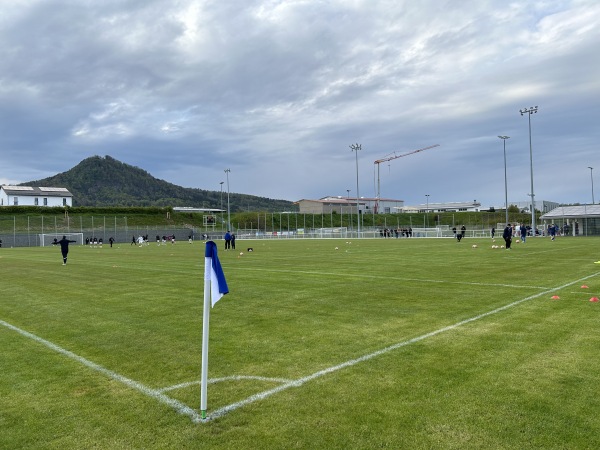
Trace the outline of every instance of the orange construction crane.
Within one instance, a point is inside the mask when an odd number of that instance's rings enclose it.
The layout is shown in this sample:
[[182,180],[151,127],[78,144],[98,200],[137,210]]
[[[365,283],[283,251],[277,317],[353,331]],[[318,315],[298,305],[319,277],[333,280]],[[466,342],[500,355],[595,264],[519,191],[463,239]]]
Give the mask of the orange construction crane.
[[397,154],[394,152],[391,154],[387,155],[381,159],[374,161],[377,166],[377,193],[375,205],[375,213],[378,213],[379,208],[380,190],[380,163],[390,161],[399,158],[407,156],[420,152],[433,148],[438,147],[439,143],[431,146],[411,151],[407,153],[401,154]]

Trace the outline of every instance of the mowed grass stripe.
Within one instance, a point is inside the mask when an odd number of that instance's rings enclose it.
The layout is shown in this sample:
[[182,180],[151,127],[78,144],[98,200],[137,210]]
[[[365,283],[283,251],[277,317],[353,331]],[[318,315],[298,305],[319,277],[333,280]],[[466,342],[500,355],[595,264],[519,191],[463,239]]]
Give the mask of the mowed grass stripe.
[[[361,241],[354,253],[340,251],[345,243],[321,242],[294,241],[238,244],[244,253],[218,251],[232,292],[211,311],[210,378],[245,376],[295,380],[373,352],[544,291],[536,286],[561,286],[567,282],[598,273],[589,250],[595,240],[564,239],[551,242],[541,239],[509,252],[485,248],[483,239],[474,250],[470,239],[464,247],[451,240],[412,240],[390,243],[383,240]],[[0,318],[28,330],[107,368],[155,389],[197,380],[199,369],[203,246],[176,245],[172,248],[133,248],[119,252],[73,247],[67,267],[61,267],[58,248],[38,271],[38,249],[16,249],[21,255],[11,259],[9,251],[0,253],[0,263],[10,283],[1,285]],[[244,379],[211,385],[209,409],[214,411],[243,400],[270,387],[261,380]],[[272,419],[284,412],[289,393],[282,393],[281,399],[268,401],[269,408],[253,419],[256,407],[227,416],[227,421],[248,420],[258,426],[274,406]],[[173,398],[186,405],[196,405],[199,391],[193,386],[173,393]],[[544,315],[553,314],[553,310],[567,304],[550,302],[536,308]],[[396,277],[439,280],[443,283],[400,280]],[[405,357],[387,355],[385,361],[394,365]],[[328,384],[320,382],[307,389],[312,394]],[[477,330],[489,327],[490,320],[478,321]],[[353,368],[343,378],[368,370]],[[532,261],[525,256],[533,251],[541,251]],[[507,313],[512,321],[519,318],[520,312]],[[477,347],[464,350],[477,356]],[[596,282],[590,279],[590,290],[597,289]],[[248,245],[256,250],[249,255],[245,250]],[[354,403],[345,399],[343,409]],[[325,276],[311,274],[321,272],[334,274]],[[8,397],[18,399],[18,393],[10,393]],[[292,272],[276,273],[283,267]],[[385,416],[396,414],[386,408]],[[306,443],[311,437],[301,432]],[[518,321],[526,333],[526,323]],[[530,286],[522,289],[507,286]],[[576,310],[570,310],[576,320]]]
[[563,289],[590,279],[597,276],[599,274],[593,274],[582,278],[525,298],[456,323],[411,339],[391,345],[385,348],[376,351],[322,370],[296,380],[292,380],[274,388],[251,396],[241,401],[218,409],[208,417],[208,420],[212,420],[231,412],[239,408],[264,399],[288,389],[299,387],[306,383],[321,377],[372,359],[406,346],[413,344],[449,331],[455,330],[457,328],[514,307],[520,304]]
[[159,390],[151,389],[138,382],[123,376],[111,370],[105,368],[93,362],[40,337],[14,326],[4,321],[0,320],[0,325],[11,330],[48,348],[68,358],[72,359],[86,367],[102,374],[112,379],[144,394],[162,403],[171,407],[181,414],[189,416],[192,420],[196,421],[200,420],[199,414],[193,409],[165,395]]

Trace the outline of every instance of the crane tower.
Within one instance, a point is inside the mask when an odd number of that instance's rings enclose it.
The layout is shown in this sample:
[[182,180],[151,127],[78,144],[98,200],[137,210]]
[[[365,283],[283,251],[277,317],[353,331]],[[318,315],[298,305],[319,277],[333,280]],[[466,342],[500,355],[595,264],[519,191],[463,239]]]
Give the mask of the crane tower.
[[373,162],[377,166],[377,192],[375,206],[375,213],[379,213],[380,188],[380,163],[390,161],[396,159],[414,154],[420,152],[433,148],[438,147],[439,143],[431,146],[411,151],[407,153],[402,154],[398,154],[395,152]]

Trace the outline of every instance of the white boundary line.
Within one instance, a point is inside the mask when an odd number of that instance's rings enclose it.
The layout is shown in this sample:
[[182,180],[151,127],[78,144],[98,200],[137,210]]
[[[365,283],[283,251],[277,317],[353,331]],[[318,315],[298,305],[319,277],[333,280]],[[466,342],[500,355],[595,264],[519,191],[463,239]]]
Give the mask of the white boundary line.
[[195,422],[201,421],[201,417],[199,413],[193,409],[182,403],[165,395],[158,390],[150,388],[142,384],[103,367],[91,361],[40,337],[8,323],[0,319],[0,325],[1,325],[22,335],[80,363],[87,367],[146,395],[174,409],[179,413],[189,416]]
[[[351,274],[352,278],[384,279],[389,280],[417,282],[425,282],[430,283],[468,285],[481,286],[514,288],[521,289],[525,288],[530,289],[552,289],[546,286],[515,285],[511,284],[455,281],[413,278],[384,276],[378,275],[356,274]],[[349,274],[343,273],[345,274],[330,272],[301,271],[278,269],[272,270],[242,267],[235,267],[234,270],[269,272],[298,274],[299,273],[308,275],[345,277],[349,277]]]
[[193,423],[207,422],[223,416],[237,409],[293,387],[299,387],[308,382],[326,375],[371,359],[409,345],[457,328],[461,326],[516,306],[522,303],[565,288],[597,276],[599,272],[541,292],[456,323],[402,342],[397,343],[379,350],[325,369],[316,372],[310,375],[294,380],[248,376],[235,376],[213,379],[211,383],[230,380],[253,379],[284,383],[274,388],[251,396],[238,402],[217,409],[204,420],[198,411],[172,398],[166,396],[163,392],[200,383],[198,382],[189,382],[161,389],[152,389],[138,382],[110,370],[38,336],[1,320],[0,325],[14,331],[82,364],[87,367],[146,395],[172,408],[181,414],[189,416]]
[[[258,376],[253,376],[235,375],[225,377],[209,379],[207,384],[215,384],[220,382],[229,381],[254,380],[276,383],[287,383],[293,381],[289,379],[279,378],[273,378]],[[200,380],[196,381],[193,381],[182,383],[175,385],[162,388],[157,391],[161,392],[166,392],[179,389],[184,388],[195,385],[200,385]]]
[[562,285],[558,287],[552,288],[492,310],[425,334],[408,340],[397,343],[374,352],[319,371],[305,377],[291,381],[275,388],[253,395],[243,400],[223,407],[216,410],[201,422],[213,420],[220,417],[243,406],[262,400],[275,394],[293,387],[298,387],[310,381],[333,372],[346,368],[382,355],[402,347],[421,341],[439,334],[448,331],[516,306],[522,303],[565,288],[598,275],[599,272]]

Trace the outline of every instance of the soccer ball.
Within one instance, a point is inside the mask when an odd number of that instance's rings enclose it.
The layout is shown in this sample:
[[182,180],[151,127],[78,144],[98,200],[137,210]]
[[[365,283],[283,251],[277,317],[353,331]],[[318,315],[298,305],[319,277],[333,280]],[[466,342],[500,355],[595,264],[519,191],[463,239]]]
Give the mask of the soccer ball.
[[338,250],[338,247],[335,247],[335,250]]
[[474,245],[473,243],[472,248],[477,248],[478,247],[475,243]]
[[241,256],[245,253],[242,252],[240,252],[240,256]]

